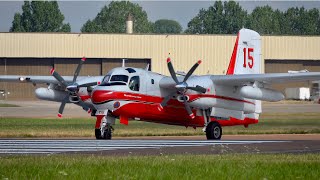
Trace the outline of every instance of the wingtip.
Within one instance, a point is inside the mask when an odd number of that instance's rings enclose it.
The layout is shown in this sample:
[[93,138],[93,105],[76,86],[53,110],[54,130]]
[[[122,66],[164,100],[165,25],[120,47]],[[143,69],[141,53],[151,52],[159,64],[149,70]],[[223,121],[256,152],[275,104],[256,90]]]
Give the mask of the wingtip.
[[89,114],[93,111],[89,108],[90,109],[86,112]]
[[62,114],[59,113],[57,116],[60,118],[62,118]]
[[202,62],[202,60],[198,60],[197,64],[198,62],[199,66]]
[[171,60],[168,56],[167,61],[167,63],[171,62]]
[[80,60],[85,61],[86,61],[86,57],[84,57]]

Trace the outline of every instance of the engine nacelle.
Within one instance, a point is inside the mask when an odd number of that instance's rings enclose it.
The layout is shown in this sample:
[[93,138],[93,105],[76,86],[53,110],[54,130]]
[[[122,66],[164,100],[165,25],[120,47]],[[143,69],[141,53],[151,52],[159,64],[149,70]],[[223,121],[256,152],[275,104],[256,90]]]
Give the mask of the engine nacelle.
[[36,96],[38,99],[52,101],[61,102],[68,94],[67,92],[55,90],[47,88],[37,88],[35,91]]
[[243,86],[239,91],[240,95],[244,97],[249,99],[253,99],[265,101],[280,101],[284,99],[284,95],[280,92],[275,90],[262,88],[255,87],[249,86]]

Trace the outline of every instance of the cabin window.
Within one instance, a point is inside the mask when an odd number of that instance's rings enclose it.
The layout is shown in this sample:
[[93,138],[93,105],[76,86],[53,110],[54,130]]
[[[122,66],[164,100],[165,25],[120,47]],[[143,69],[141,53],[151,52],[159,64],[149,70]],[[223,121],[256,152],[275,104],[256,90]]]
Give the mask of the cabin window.
[[140,85],[140,80],[139,76],[135,76],[131,77],[131,78],[129,82],[129,88],[133,91],[139,91]]
[[102,83],[108,83],[109,79],[110,79],[110,75],[107,75],[103,78]]
[[124,75],[113,75],[110,80],[110,82],[123,82],[127,83],[128,81],[128,76]]
[[154,79],[151,79],[151,84],[154,84]]

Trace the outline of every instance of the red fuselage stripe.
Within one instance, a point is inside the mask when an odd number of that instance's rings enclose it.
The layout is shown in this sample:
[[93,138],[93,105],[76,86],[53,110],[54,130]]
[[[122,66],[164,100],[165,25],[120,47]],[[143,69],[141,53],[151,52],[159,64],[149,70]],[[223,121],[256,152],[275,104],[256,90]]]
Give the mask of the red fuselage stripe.
[[[129,93],[130,92],[108,91],[98,90],[93,93],[92,99],[93,103],[97,104],[101,104],[107,101],[118,100],[129,100],[143,102],[156,103],[160,103],[163,99],[162,97],[146,95],[145,94]],[[201,98],[213,98],[226,100],[230,101],[234,101],[252,104],[254,105],[254,103],[249,101],[244,100],[230,97],[214,95],[206,94],[195,94],[193,95],[188,95],[190,99],[189,100],[188,102],[192,102]],[[170,103],[171,104],[177,104],[175,105],[181,104],[176,100]]]

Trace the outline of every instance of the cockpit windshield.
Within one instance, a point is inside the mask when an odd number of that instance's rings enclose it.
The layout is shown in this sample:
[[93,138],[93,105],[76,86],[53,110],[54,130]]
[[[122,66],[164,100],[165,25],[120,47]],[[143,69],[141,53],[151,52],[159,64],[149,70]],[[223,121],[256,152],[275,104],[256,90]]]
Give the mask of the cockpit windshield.
[[110,82],[123,82],[127,83],[128,81],[128,76],[126,75],[113,75],[110,80]]
[[124,75],[116,75],[110,76],[112,75],[106,75],[103,79],[102,84],[101,82],[100,86],[108,86],[123,85],[127,85],[128,80],[128,76]]

